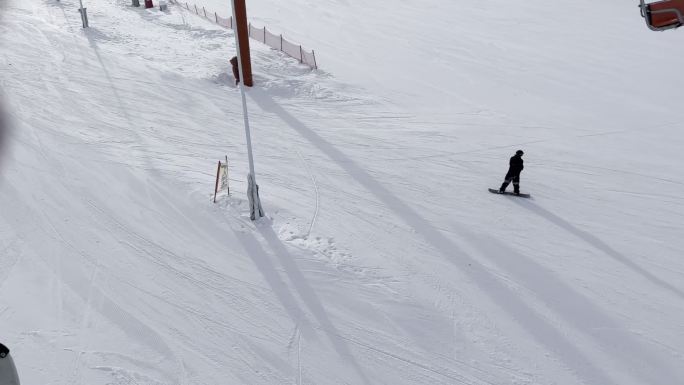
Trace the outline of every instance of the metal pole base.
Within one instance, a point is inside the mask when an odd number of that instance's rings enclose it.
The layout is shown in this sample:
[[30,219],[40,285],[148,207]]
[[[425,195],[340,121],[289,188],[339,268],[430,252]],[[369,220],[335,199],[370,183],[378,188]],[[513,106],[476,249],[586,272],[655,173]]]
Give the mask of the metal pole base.
[[257,216],[262,218],[264,215],[261,205],[258,190],[258,186],[255,181],[251,173],[248,173],[248,187],[247,194],[249,199],[250,211],[250,220],[256,220]]
[[78,10],[81,15],[82,20],[83,28],[87,28],[88,27],[87,8],[81,8]]

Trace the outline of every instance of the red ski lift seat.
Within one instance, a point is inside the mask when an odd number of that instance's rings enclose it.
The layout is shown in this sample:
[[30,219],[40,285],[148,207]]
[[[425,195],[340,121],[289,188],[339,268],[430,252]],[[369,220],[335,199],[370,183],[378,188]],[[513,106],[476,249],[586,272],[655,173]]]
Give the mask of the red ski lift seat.
[[646,4],[644,0],[640,0],[640,4],[641,14],[644,18],[648,27],[652,30],[657,31],[661,31],[669,29],[677,28],[684,25],[684,0],[664,0]]

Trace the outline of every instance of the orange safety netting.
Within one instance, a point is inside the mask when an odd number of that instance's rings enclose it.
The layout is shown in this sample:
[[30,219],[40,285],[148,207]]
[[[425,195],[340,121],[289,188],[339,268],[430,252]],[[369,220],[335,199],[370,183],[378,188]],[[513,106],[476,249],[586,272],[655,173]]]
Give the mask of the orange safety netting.
[[[302,46],[291,42],[283,38],[282,34],[278,35],[272,33],[265,28],[267,27],[258,28],[249,24],[249,37],[259,41],[267,45],[272,48],[282,51],[289,56],[299,60],[302,63],[304,63],[315,69],[317,68],[317,64],[314,51],[310,51],[304,50]],[[188,10],[213,22],[226,28],[233,29],[233,17],[224,18],[220,16],[215,12],[208,10],[204,7],[186,3],[183,4],[176,0],[169,0],[175,4],[180,5]]]

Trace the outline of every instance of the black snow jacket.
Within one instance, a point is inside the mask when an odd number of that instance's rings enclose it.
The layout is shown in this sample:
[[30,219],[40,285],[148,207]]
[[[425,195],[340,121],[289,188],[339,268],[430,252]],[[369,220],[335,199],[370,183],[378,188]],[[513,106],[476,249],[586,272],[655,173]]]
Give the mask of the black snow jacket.
[[510,158],[509,165],[509,169],[507,175],[510,176],[518,176],[523,169],[524,169],[523,160],[521,156],[519,155],[514,155],[514,156]]

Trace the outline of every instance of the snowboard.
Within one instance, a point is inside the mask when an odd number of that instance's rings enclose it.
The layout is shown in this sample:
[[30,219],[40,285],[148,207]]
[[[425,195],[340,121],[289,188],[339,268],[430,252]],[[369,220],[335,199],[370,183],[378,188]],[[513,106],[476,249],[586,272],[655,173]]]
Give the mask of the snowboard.
[[509,192],[507,191],[503,193],[500,193],[498,189],[494,189],[490,188],[488,189],[491,193],[503,195],[507,195],[516,196],[524,198],[529,198],[532,196],[529,194],[521,193],[517,195],[512,192]]

